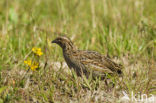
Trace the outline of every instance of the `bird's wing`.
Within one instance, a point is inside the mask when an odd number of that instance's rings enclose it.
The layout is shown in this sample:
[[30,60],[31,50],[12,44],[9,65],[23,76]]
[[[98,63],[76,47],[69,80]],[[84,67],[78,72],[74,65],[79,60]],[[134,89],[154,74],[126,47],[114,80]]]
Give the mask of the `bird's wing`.
[[82,63],[87,67],[93,70],[93,71],[102,72],[110,73],[117,72],[117,73],[122,71],[120,71],[121,67],[119,65],[112,61],[108,58],[104,56],[97,52],[93,51],[78,51],[79,56],[77,56],[81,63]]

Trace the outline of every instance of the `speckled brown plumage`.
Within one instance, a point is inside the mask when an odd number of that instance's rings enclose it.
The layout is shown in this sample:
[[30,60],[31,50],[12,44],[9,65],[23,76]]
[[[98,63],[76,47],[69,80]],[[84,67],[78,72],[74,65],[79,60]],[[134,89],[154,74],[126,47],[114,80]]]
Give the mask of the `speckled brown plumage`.
[[106,57],[97,52],[93,51],[91,51],[77,50],[74,46],[70,39],[64,36],[59,36],[61,37],[58,37],[54,40],[51,42],[57,44],[61,47],[63,51],[63,55],[65,60],[67,64],[70,69],[74,69],[79,77],[80,76],[83,74],[84,74],[88,76],[91,71],[93,75],[103,76],[107,73],[114,74],[122,74],[122,70],[121,72],[122,67],[109,59],[109,58]]

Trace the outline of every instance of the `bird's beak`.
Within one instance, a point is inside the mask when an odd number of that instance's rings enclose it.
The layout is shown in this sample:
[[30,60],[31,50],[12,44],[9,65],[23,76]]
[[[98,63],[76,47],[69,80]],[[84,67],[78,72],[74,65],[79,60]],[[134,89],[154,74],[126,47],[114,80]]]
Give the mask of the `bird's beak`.
[[50,43],[58,43],[56,42],[58,41],[54,40]]

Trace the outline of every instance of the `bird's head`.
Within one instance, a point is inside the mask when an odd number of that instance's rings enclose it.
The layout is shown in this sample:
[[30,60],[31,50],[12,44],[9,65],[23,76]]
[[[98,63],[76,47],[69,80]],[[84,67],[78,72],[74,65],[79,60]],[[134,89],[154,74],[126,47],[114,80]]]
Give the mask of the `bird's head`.
[[51,42],[54,43],[55,43],[59,45],[63,50],[67,50],[67,49],[71,50],[74,49],[73,44],[69,38],[64,36],[60,36],[58,37]]

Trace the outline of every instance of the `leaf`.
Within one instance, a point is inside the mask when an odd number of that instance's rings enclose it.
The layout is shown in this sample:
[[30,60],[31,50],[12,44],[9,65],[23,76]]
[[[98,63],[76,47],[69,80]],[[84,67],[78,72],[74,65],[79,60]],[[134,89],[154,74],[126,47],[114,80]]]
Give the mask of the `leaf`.
[[87,80],[86,76],[83,76],[83,78],[87,87],[91,90],[91,86],[88,79]]
[[5,103],[2,101],[4,100],[0,98],[0,103]]
[[17,13],[14,8],[10,8],[9,13],[9,17],[11,22],[16,24],[18,21],[18,17]]
[[8,87],[5,86],[3,87],[1,87],[0,90],[0,94]]

